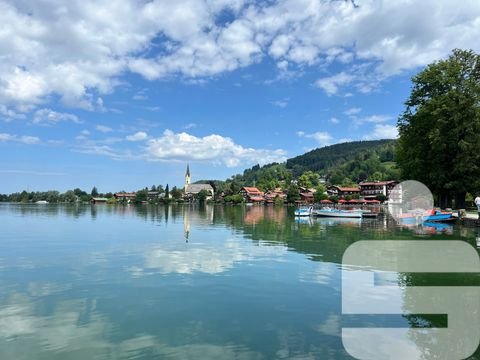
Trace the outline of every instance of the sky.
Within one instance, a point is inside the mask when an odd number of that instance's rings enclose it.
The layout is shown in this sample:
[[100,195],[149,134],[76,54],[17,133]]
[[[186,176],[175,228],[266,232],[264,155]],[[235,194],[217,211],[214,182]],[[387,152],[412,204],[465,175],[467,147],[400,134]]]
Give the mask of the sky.
[[225,179],[258,163],[280,162],[315,148],[346,141],[397,138],[396,122],[411,89],[411,77],[429,63],[447,57],[454,48],[480,50],[480,1],[421,1],[341,0],[117,0],[0,0],[0,192],[66,190],[79,187],[88,191],[95,185],[100,192],[129,191],[156,184],[183,186],[186,163],[190,163],[192,181],[203,179]]

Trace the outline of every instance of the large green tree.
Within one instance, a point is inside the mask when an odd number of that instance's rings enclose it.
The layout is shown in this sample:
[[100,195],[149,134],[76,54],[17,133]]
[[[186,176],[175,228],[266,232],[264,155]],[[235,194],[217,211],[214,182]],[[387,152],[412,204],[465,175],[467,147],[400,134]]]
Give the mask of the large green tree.
[[413,84],[411,93],[407,101],[405,110],[398,120],[399,138],[397,150],[397,161],[402,171],[402,178],[423,181],[438,197],[438,204],[443,207],[449,207],[454,196],[457,209],[464,206],[466,192],[480,190],[480,56],[472,51],[460,50],[456,49],[447,59],[435,62],[412,78]]

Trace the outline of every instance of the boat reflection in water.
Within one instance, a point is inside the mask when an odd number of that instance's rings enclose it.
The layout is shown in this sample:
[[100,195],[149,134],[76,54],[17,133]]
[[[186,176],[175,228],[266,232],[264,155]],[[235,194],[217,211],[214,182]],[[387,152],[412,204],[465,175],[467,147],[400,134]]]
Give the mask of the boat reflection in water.
[[412,230],[415,234],[420,235],[435,235],[442,234],[453,235],[453,225],[447,223],[433,222],[424,222],[418,225],[414,224],[401,224],[402,227]]
[[298,224],[303,224],[313,226],[315,225],[332,227],[337,226],[346,226],[361,227],[362,223],[362,218],[344,218],[322,217],[296,217],[294,221]]

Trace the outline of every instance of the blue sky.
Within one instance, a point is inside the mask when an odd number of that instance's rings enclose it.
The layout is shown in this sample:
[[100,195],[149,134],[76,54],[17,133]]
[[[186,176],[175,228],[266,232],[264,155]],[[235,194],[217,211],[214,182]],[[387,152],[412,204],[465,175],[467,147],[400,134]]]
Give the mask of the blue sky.
[[95,185],[101,191],[133,190],[154,184],[182,185],[186,162],[190,162],[193,179],[224,179],[253,165],[283,160],[317,147],[346,141],[397,137],[396,120],[409,93],[411,76],[432,61],[446,57],[455,47],[479,50],[480,20],[480,2],[467,0],[460,9],[453,1],[357,1],[355,8],[350,1],[296,0],[259,1],[241,0],[123,1],[0,1],[0,58],[0,193],[28,190],[66,189],[79,187],[89,190]]

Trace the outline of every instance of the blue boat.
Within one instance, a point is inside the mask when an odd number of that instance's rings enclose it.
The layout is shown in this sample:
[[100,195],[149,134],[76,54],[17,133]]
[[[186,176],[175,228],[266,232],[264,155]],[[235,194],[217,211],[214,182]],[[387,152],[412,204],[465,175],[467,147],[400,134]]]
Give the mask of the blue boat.
[[430,214],[422,215],[417,216],[412,214],[406,214],[400,218],[403,223],[412,223],[433,222],[438,222],[451,221],[455,219],[453,216],[452,212],[443,212],[439,210],[432,210]]

